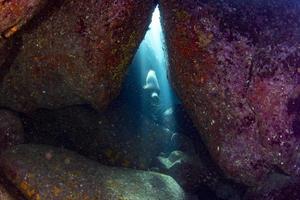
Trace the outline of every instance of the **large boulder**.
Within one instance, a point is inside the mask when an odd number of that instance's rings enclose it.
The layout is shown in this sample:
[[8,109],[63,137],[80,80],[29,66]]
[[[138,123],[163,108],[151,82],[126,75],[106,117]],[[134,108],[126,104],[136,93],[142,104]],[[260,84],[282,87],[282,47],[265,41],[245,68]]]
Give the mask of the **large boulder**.
[[0,153],[6,149],[11,147],[15,145],[24,143],[24,130],[23,125],[21,120],[17,114],[11,111],[0,109]]
[[[196,156],[192,156],[180,151],[174,151],[167,155],[162,155],[157,158],[157,165],[160,172],[168,175],[174,178],[181,187],[187,192],[193,193],[197,193],[203,188],[207,187],[212,191],[221,199],[239,199],[242,195],[242,188],[237,188],[236,185],[229,182],[223,178],[217,169],[200,159]],[[201,192],[200,195],[201,198]]]
[[138,1],[130,0],[110,1],[106,0],[98,1],[93,0],[83,1],[79,0],[67,1],[52,1],[44,8],[43,12],[24,29],[20,37],[15,42],[19,47],[17,56],[9,66],[9,71],[4,75],[0,89],[0,105],[24,112],[28,112],[40,107],[47,108],[55,108],[70,105],[88,103],[99,109],[104,107],[118,94],[125,71],[145,33],[151,18],[151,14],[154,9],[155,4],[154,0]]
[[2,77],[5,72],[6,74],[7,67],[1,66],[10,58],[7,58],[10,52],[11,46],[10,41],[8,42],[12,35],[13,35],[34,16],[45,6],[47,0],[0,0],[0,82],[3,77]]
[[300,186],[300,182],[299,177],[290,177],[285,175],[274,173],[273,173],[263,182],[256,187],[252,188],[249,189],[244,198],[246,200],[254,200],[252,199],[259,200],[284,200],[288,199],[293,200],[298,200],[300,196],[300,192],[299,188]]
[[46,4],[47,0],[0,0],[0,34],[1,32],[0,40],[2,35],[3,38],[8,38],[14,34],[17,31],[33,17],[42,7]]
[[48,146],[36,145],[19,145],[3,153],[1,157],[0,168],[4,173],[29,200],[40,199],[58,200],[69,199],[77,200],[88,199],[100,199],[104,200],[121,199],[135,200],[144,199],[154,200],[161,199],[184,200],[184,193],[180,187],[171,177],[157,173],[119,168],[110,168],[89,160],[72,152],[65,150]]
[[265,178],[270,171],[277,171],[292,175],[300,175],[299,140],[300,128],[299,124],[300,110],[300,70],[299,66],[300,60],[300,2],[295,0],[257,0],[245,1],[231,0],[227,1],[217,0],[200,1],[160,0],[170,60],[170,67],[173,84],[204,140],[212,157],[227,175],[237,181],[250,185],[256,185]]

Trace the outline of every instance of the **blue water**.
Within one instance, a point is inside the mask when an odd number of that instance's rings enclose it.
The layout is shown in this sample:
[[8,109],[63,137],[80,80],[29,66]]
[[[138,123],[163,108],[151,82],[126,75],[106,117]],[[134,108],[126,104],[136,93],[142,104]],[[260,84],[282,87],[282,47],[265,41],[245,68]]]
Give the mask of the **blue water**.
[[126,101],[144,114],[155,119],[159,119],[164,114],[172,115],[172,107],[179,102],[170,84],[168,66],[169,68],[168,58],[165,41],[160,19],[160,13],[157,6],[152,16],[152,20],[144,39],[140,45],[130,67],[124,84],[123,97],[125,97]]

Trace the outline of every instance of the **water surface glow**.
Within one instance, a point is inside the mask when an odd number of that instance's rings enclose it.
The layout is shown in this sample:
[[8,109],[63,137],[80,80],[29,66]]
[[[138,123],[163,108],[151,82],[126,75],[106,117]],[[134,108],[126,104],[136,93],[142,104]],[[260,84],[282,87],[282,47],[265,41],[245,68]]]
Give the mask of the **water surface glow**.
[[[168,69],[169,65],[164,36],[160,18],[160,12],[158,7],[156,7],[153,13],[151,22],[143,40],[140,45],[128,71],[127,77],[124,83],[123,98],[125,95],[125,101],[143,114],[157,121],[161,121],[161,119],[167,116],[168,118],[168,123],[177,124],[173,112],[173,106],[179,102],[176,97],[170,85],[168,78]],[[140,125],[141,132],[143,132],[143,124]]]

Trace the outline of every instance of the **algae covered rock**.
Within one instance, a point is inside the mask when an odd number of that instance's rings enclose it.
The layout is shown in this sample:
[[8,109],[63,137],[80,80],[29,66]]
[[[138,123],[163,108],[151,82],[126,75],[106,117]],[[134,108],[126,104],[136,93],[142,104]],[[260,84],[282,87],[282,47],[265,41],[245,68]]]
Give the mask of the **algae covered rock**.
[[265,178],[270,171],[278,170],[291,175],[300,175],[299,138],[300,131],[299,124],[300,107],[299,94],[300,72],[299,68],[300,58],[300,39],[299,35],[300,19],[300,2],[293,0],[240,1],[236,0],[223,1],[219,0],[197,1],[161,0],[161,9],[163,17],[170,60],[170,69],[174,86],[203,138],[213,158],[228,177],[248,185],[256,185]]
[[47,0],[0,0],[0,30],[1,36],[5,37],[3,38],[8,38],[12,35],[17,31],[33,17],[42,7],[46,4]]
[[167,155],[162,155],[156,158],[158,162],[157,164],[160,172],[168,175],[174,178],[181,187],[187,192],[195,193],[199,192],[199,190],[208,188],[215,193],[218,198],[223,199],[239,199],[242,195],[243,189],[237,185],[232,183],[227,180],[220,174],[218,169],[210,164],[209,162],[202,160],[197,156],[188,155],[184,152],[180,151],[174,151]]
[[113,168],[104,166],[69,151],[63,149],[39,145],[19,145],[3,153],[1,157],[0,167],[4,173],[29,200],[38,199],[60,200],[67,199],[79,200],[86,199],[101,199],[105,200],[118,199],[138,200],[143,199],[156,200],[161,199],[184,200],[184,193],[180,187],[171,177],[153,172],[139,171],[120,168]]
[[44,8],[42,13],[23,31],[17,42],[19,46],[18,54],[9,67],[9,71],[5,74],[0,87],[0,105],[24,112],[32,111],[37,108],[55,108],[63,106],[86,103],[90,103],[97,108],[104,108],[113,98],[118,95],[123,77],[128,65],[145,33],[155,5],[153,0],[139,1],[128,0],[112,1],[105,0],[101,1],[90,0],[86,1],[73,0],[69,1],[52,1]]
[[13,112],[8,110],[0,109],[0,153],[6,149],[15,145],[24,143],[24,132],[23,125],[21,120],[16,113]]

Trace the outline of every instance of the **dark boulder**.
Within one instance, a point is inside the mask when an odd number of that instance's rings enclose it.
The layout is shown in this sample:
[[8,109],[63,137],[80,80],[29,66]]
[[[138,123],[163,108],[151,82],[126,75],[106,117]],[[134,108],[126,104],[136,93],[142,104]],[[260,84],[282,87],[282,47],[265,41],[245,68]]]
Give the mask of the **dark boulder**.
[[34,16],[42,7],[46,4],[47,0],[0,0],[0,35],[1,33],[0,40],[2,35],[3,38],[8,38],[14,34],[16,32]]
[[24,130],[22,122],[18,115],[16,113],[6,110],[2,109],[1,111],[0,109],[0,153],[6,149],[15,145],[24,143]]
[[218,198],[223,199],[237,200],[241,198],[243,191],[242,187],[238,187],[238,186],[224,179],[217,169],[212,167],[208,165],[208,163],[196,156],[192,156],[180,151],[172,151],[168,156],[162,155],[157,158],[157,165],[160,172],[168,175],[174,178],[181,187],[187,192],[194,194],[198,194],[202,198],[203,193],[199,192],[203,189],[208,191],[210,190],[215,193]]
[[171,177],[157,173],[119,168],[107,167],[87,159],[74,153],[63,149],[39,145],[19,145],[3,153],[0,159],[0,168],[9,180],[30,200],[44,199],[51,200],[63,200],[68,199],[79,200],[100,199],[104,200],[121,199],[135,200],[142,199],[156,200],[161,199],[184,200],[185,196],[181,188]]
[[10,40],[11,36],[21,29],[22,26],[29,22],[31,18],[37,14],[46,4],[47,0],[0,0],[0,81],[2,80],[3,74],[7,72],[7,66],[1,66],[7,62],[8,57],[11,52],[11,42]]
[[257,0],[245,1],[231,0],[227,1],[215,0],[201,1],[160,0],[170,60],[170,69],[174,86],[185,107],[192,118],[207,146],[211,155],[228,177],[248,185],[257,185],[269,172],[278,170],[291,175],[300,175],[299,141],[300,93],[300,72],[299,68],[300,58],[300,2],[295,0]]
[[248,191],[244,199],[249,200],[284,200],[288,199],[293,200],[299,200],[300,198],[300,192],[299,188],[300,186],[300,182],[299,177],[295,178],[296,177],[291,177],[284,175],[276,173],[272,173],[266,180],[256,187],[253,188]]
[[0,105],[22,112],[28,112],[40,108],[57,108],[63,106],[86,103],[90,103],[95,107],[100,109],[104,107],[114,98],[118,95],[124,74],[133,56],[147,29],[155,4],[153,0],[141,1],[128,0],[112,1],[105,0],[101,1],[92,0],[84,1],[77,0],[69,1],[50,1],[40,14],[23,31],[15,42],[18,46],[18,54],[9,67],[0,85]]

